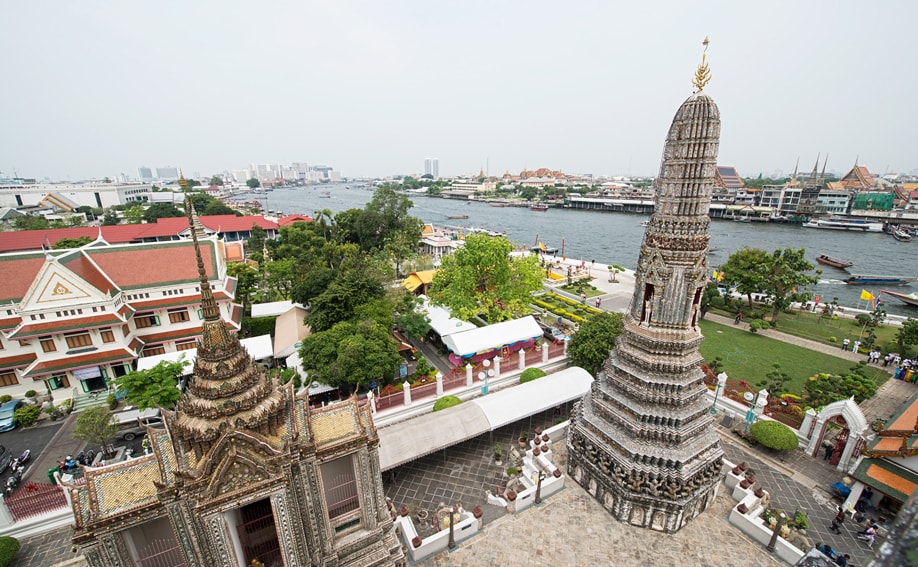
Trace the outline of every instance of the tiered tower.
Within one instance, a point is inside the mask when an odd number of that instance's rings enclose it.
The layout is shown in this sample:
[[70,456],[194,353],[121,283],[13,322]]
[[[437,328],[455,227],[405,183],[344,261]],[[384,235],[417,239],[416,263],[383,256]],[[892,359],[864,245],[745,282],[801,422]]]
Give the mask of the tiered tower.
[[698,349],[703,337],[698,326],[700,303],[709,270],[706,261],[709,239],[709,211],[719,142],[720,121],[717,106],[702,90],[710,77],[705,54],[693,80],[696,90],[678,109],[666,139],[657,188],[655,208],[642,243],[631,305],[623,320],[623,332],[587,396],[575,407],[568,440],[571,475],[618,520],[664,532],[674,532],[712,504],[721,475],[723,453],[714,429]]

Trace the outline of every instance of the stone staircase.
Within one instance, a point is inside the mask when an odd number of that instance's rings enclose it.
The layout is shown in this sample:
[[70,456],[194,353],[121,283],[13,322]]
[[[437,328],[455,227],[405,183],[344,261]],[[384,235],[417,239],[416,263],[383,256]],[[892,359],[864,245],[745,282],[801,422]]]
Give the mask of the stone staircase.
[[78,412],[91,407],[98,406],[103,406],[107,405],[108,391],[101,391],[97,393],[83,393],[75,394],[73,400],[73,411]]

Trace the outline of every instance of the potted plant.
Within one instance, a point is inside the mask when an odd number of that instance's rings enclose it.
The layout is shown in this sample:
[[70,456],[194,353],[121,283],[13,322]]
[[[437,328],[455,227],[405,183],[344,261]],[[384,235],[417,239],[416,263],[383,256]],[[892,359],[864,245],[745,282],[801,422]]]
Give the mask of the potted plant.
[[417,519],[421,527],[426,527],[429,514],[426,509],[420,509],[417,514]]
[[502,464],[502,450],[499,444],[495,444],[493,447],[493,453],[495,462],[498,466]]
[[526,449],[528,445],[528,433],[524,432],[519,436],[518,441],[518,443],[521,449]]

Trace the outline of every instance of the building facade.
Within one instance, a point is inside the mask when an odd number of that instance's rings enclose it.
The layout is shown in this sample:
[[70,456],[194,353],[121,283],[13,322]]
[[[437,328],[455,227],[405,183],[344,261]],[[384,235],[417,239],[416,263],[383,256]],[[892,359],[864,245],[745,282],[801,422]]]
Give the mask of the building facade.
[[658,181],[657,203],[642,243],[631,304],[623,319],[623,332],[587,396],[573,410],[569,438],[569,474],[620,521],[658,531],[675,532],[713,503],[722,474],[723,453],[712,422],[698,349],[703,337],[698,326],[701,297],[710,271],[706,260],[710,236],[708,212],[711,200],[720,132],[719,112],[712,99],[701,91],[704,81],[695,82],[699,90],[682,104],[675,116],[665,144],[663,161]]
[[211,290],[202,255],[198,255],[203,325],[192,376],[175,410],[163,412],[165,429],[147,428],[154,453],[112,465],[86,469],[83,484],[69,486],[75,518],[73,541],[92,567],[118,567],[141,564],[183,565],[187,567],[234,566],[403,566],[406,560],[393,528],[394,511],[387,505],[382,487],[378,450],[379,440],[368,405],[358,404],[356,399],[319,410],[310,409],[306,398],[294,396],[293,381],[284,386],[259,370],[224,322]]
[[[4,285],[0,287],[0,394],[20,396],[29,390],[51,393],[56,401],[107,388],[110,380],[131,371],[136,358],[193,348],[202,331],[201,291],[192,240],[144,244],[112,245],[100,240],[79,249],[0,254],[0,269],[4,274]],[[232,331],[239,329],[242,308],[234,302],[236,280],[227,276],[223,243],[213,238],[204,240],[201,247],[204,267],[218,309]]]

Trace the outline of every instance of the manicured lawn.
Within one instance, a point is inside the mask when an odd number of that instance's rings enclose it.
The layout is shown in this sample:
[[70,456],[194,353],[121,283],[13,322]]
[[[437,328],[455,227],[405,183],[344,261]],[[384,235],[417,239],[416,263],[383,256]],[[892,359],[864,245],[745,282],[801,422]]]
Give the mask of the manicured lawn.
[[[845,374],[856,364],[850,361],[810,350],[736,328],[708,321],[702,321],[700,326],[705,338],[700,347],[700,352],[706,361],[711,361],[719,355],[723,362],[723,369],[731,379],[743,379],[754,387],[773,369],[772,365],[777,362],[790,378],[783,393],[803,394],[805,381],[815,373]],[[868,366],[867,375],[882,384],[890,375],[876,367]]]
[[[823,318],[816,314],[806,311],[792,310],[779,315],[776,330],[793,335],[840,347],[843,339],[847,337],[853,342],[860,337],[866,336],[867,332],[853,319],[845,317],[838,317],[834,319]],[[890,325],[882,325],[875,330],[877,337],[875,345],[881,349],[884,354],[891,351],[905,355],[895,342],[895,337],[898,331],[898,327]],[[735,314],[717,309],[716,313],[733,318]]]
[[[589,283],[585,283],[582,287],[583,293],[589,298],[605,294],[605,292],[599,290]],[[566,284],[558,288],[572,294],[579,296],[581,289],[577,282],[570,284]]]

